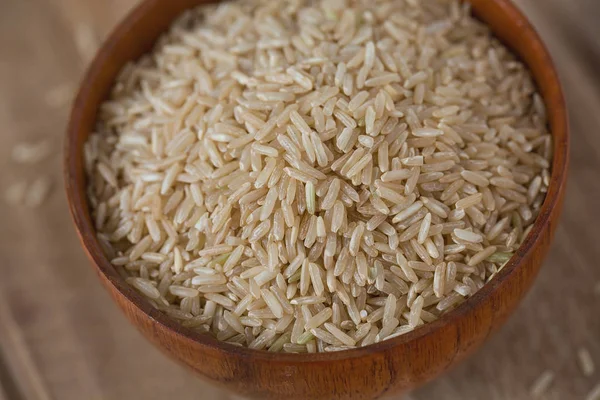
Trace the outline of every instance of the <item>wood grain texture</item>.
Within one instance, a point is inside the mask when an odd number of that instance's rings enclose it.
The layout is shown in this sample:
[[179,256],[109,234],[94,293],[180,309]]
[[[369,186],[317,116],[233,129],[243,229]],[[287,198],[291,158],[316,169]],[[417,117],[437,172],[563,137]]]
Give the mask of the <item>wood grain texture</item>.
[[[545,398],[556,399],[582,398],[600,379],[599,367],[593,377],[585,378],[579,371],[574,353],[579,347],[588,347],[598,367],[600,363],[600,323],[597,312],[600,296],[594,294],[594,283],[600,281],[600,269],[595,267],[600,251],[594,240],[600,233],[595,205],[600,197],[600,183],[594,178],[599,167],[600,140],[594,131],[600,122],[598,80],[594,73],[598,51],[594,35],[598,33],[596,21],[600,11],[594,0],[550,1],[518,0],[546,40],[556,60],[566,88],[573,128],[573,158],[565,210],[554,247],[531,293],[508,323],[474,356],[450,373],[412,394],[410,399],[527,399],[530,385],[545,369],[553,369],[559,375]],[[196,379],[185,370],[161,355],[128,324],[98,284],[71,228],[63,194],[59,187],[43,208],[33,211],[18,206],[2,212],[0,251],[2,273],[0,301],[6,303],[22,341],[48,395],[54,399],[159,399],[170,397],[181,399],[230,399],[228,395]],[[55,141],[58,154],[67,114],[66,106],[56,99],[56,88],[77,83],[84,64],[73,39],[75,29],[90,25],[96,38],[102,38],[134,2],[130,0],[91,1],[65,0],[43,1],[0,0],[0,48],[3,54],[0,64],[0,76],[15,78],[0,80],[0,119],[3,129],[0,145],[0,187],[5,188],[18,179],[31,179],[41,172],[51,175],[60,187],[60,157],[56,156],[35,167],[19,166],[10,161],[10,148],[18,142],[50,137]],[[20,375],[18,364],[9,364],[7,370],[14,376]],[[7,344],[3,339],[0,348],[3,352]]]

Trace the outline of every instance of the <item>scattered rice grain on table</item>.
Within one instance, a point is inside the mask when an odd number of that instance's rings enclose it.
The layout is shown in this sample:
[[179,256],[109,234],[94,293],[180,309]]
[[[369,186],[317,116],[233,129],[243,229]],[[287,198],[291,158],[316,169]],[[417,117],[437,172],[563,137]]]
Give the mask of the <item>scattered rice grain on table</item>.
[[577,353],[578,362],[581,370],[584,376],[588,377],[593,375],[595,371],[595,366],[594,361],[588,349],[586,348],[580,348]]
[[24,164],[35,164],[49,157],[52,152],[51,142],[48,140],[41,140],[34,142],[25,142],[15,145],[12,149],[11,155],[14,162]]
[[553,382],[555,378],[555,374],[553,371],[547,370],[538,377],[533,384],[530,391],[532,398],[537,399],[541,398],[549,389]]
[[56,86],[47,91],[44,95],[44,101],[46,105],[52,108],[60,108],[65,106],[69,104],[72,99],[74,95],[75,89],[74,85],[70,82],[66,82]]
[[274,351],[299,352],[334,351],[363,346],[404,334],[458,306],[501,270],[530,230],[547,193],[552,144],[543,103],[526,68],[458,1],[301,0],[280,2],[243,0],[198,8],[185,13],[157,43],[152,53],[122,69],[109,99],[101,107],[96,131],[92,133],[84,149],[89,184],[88,195],[100,242],[120,274],[155,306],[186,326],[234,344]]
[[93,58],[99,46],[100,42],[92,25],[81,22],[74,26],[74,43],[82,61],[87,63]]
[[41,206],[47,199],[50,193],[52,186],[52,182],[48,177],[42,176],[34,180],[28,187],[25,192],[23,201],[26,206],[31,208],[35,208]]
[[16,206],[22,204],[24,199],[27,188],[27,182],[23,180],[14,183],[7,187],[4,194],[5,201],[12,206]]
[[586,400],[600,400],[600,383],[598,383],[588,394],[585,399]]

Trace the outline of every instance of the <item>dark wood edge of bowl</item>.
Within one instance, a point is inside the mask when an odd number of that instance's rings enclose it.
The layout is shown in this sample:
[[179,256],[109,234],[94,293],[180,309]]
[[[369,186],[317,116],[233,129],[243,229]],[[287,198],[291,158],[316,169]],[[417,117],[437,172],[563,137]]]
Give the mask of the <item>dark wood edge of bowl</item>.
[[568,117],[559,78],[551,58],[540,37],[524,15],[508,0],[498,0],[501,6],[523,30],[523,39],[535,43],[547,66],[544,78],[551,82],[553,89],[548,93],[543,93],[546,104],[551,101],[557,113],[551,116],[551,122],[554,145],[551,184],[540,213],[531,231],[517,252],[497,275],[479,291],[456,308],[438,319],[402,336],[365,347],[333,353],[319,354],[298,354],[272,353],[233,346],[183,327],[171,318],[155,309],[120,277],[104,254],[97,238],[87,205],[84,186],[86,181],[81,154],[76,149],[81,148],[79,131],[84,119],[83,110],[90,94],[91,84],[105,67],[112,49],[124,33],[159,0],[148,0],[135,7],[112,33],[101,48],[87,71],[73,105],[64,146],[64,182],[71,215],[81,242],[97,272],[127,300],[157,324],[171,331],[181,339],[196,342],[202,346],[223,351],[242,358],[262,359],[272,362],[289,362],[304,363],[324,362],[362,357],[371,354],[390,350],[431,334],[445,325],[477,309],[482,300],[493,294],[497,288],[514,274],[522,260],[530,257],[539,240],[539,233],[549,228],[550,216],[555,207],[560,206],[566,183],[569,155]]

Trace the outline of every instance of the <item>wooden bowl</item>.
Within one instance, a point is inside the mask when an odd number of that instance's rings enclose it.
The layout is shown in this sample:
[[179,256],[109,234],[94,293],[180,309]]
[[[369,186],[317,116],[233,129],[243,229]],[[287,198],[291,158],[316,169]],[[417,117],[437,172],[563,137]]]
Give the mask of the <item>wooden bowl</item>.
[[531,69],[547,106],[554,146],[551,184],[541,211],[530,234],[515,255],[495,278],[460,306],[439,319],[403,336],[359,349],[323,354],[280,354],[235,347],[186,329],[156,310],[120,277],[103,253],[96,237],[85,195],[86,181],[83,164],[83,145],[93,128],[100,103],[106,98],[118,72],[126,63],[149,51],[157,38],[183,10],[201,4],[206,0],[147,0],[137,7],[120,23],[100,50],[88,71],[73,107],[67,134],[64,170],[68,200],[79,237],[101,280],[130,321],[151,341],[166,353],[202,376],[244,396],[266,399],[368,399],[409,390],[439,375],[477,348],[513,311],[531,285],[549,248],[562,206],[568,162],[568,147],[569,141],[567,115],[559,80],[551,59],[541,40],[528,21],[509,0],[471,0],[474,13],[491,27],[497,36],[518,54]]

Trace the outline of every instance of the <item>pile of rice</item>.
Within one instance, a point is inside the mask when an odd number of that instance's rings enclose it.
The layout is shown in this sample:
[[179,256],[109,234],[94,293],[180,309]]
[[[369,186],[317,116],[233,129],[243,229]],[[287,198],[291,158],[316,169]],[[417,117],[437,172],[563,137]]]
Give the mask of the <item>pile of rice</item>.
[[193,330],[209,333],[228,343],[271,351],[302,352],[334,351],[367,345],[407,333],[447,312],[475,293],[502,268],[530,230],[547,193],[552,145],[543,104],[525,67],[457,0],[243,0],[198,8],[184,14],[158,42],[153,52],[122,70],[109,100],[101,106],[97,128],[85,146],[89,200],[98,234],[108,256],[127,281],[159,309]]

